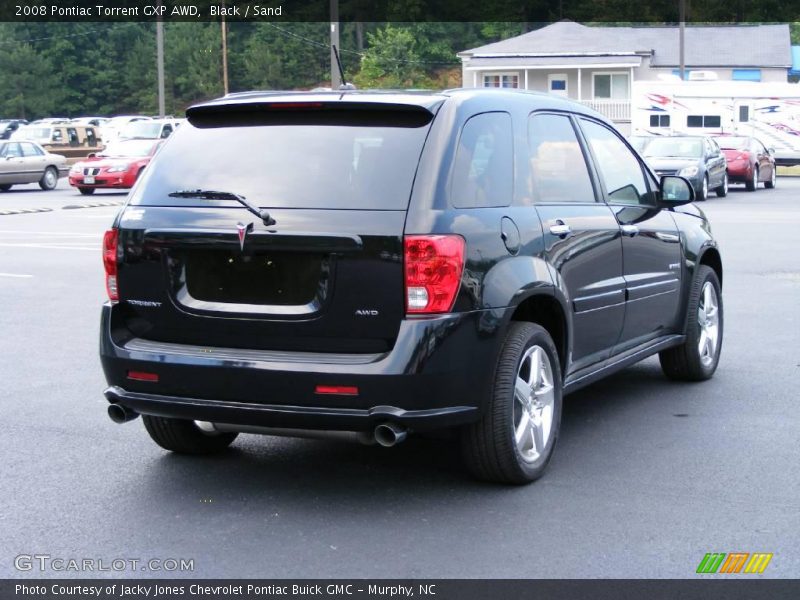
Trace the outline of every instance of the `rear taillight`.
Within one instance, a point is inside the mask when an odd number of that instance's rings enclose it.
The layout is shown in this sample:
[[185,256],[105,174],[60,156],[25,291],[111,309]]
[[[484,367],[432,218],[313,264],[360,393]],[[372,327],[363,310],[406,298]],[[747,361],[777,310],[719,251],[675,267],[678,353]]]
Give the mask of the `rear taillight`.
[[119,301],[119,296],[117,282],[117,258],[118,232],[117,228],[106,231],[103,241],[103,261],[106,277],[106,287],[109,299],[112,301]]
[[404,244],[406,303],[407,313],[438,313],[449,312],[452,308],[459,290],[464,264],[465,243],[463,238],[457,235],[405,235]]

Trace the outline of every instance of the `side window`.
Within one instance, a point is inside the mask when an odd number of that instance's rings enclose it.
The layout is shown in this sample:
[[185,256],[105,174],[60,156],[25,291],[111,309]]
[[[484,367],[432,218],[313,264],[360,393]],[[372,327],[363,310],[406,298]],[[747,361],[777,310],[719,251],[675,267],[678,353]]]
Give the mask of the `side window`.
[[54,143],[59,143],[63,142],[63,134],[61,129],[54,129],[52,133],[51,140]]
[[594,190],[583,153],[570,119],[566,115],[544,114],[535,114],[530,117],[528,126],[529,170],[527,197],[534,202],[592,202],[596,200]]
[[171,126],[169,125],[165,125],[163,129],[161,134],[161,138],[167,138],[172,132],[173,131]]
[[43,155],[39,148],[34,145],[30,143],[21,143],[22,152],[25,157],[39,156]]
[[93,128],[88,128],[85,130],[86,134],[86,141],[89,146],[97,146],[97,139]]
[[80,142],[76,128],[68,128],[67,131],[68,141],[70,146],[78,146]]
[[22,152],[19,143],[11,143],[6,145],[6,150],[4,155],[6,158],[13,157],[22,157]]
[[653,205],[654,201],[645,180],[642,167],[638,160],[617,134],[597,122],[581,119],[581,127],[591,148],[597,168],[601,175],[605,185],[609,200],[615,203],[645,205]]
[[461,208],[470,208],[508,206],[511,202],[513,191],[513,146],[512,123],[510,115],[504,112],[494,112],[475,115],[468,120],[461,131],[456,152],[451,189],[451,200],[454,207]]

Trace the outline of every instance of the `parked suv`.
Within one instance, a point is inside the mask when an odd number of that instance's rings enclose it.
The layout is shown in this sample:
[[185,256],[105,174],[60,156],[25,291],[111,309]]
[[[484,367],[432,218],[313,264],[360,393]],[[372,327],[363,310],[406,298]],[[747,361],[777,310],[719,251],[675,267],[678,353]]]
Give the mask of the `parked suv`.
[[718,365],[722,339],[721,257],[703,212],[689,204],[694,195],[686,179],[669,175],[659,181],[604,117],[578,104],[547,95],[497,90],[458,90],[426,94],[349,92],[273,95],[242,94],[189,108],[188,122],[172,135],[144,173],[105,239],[103,254],[109,300],[103,307],[100,350],[112,420],[123,423],[141,414],[152,440],[171,451],[200,454],[222,450],[241,432],[287,435],[340,435],[391,447],[412,432],[448,429],[458,432],[467,465],[479,478],[523,484],[543,474],[558,437],[564,395],[657,352],[667,377],[698,381],[710,378]]

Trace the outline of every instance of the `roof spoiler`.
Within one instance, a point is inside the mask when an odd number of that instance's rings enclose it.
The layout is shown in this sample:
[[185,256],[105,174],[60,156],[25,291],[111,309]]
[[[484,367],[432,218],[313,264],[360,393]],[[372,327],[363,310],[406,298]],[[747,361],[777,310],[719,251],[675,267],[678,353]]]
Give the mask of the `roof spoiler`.
[[420,127],[429,124],[433,118],[433,113],[427,108],[416,104],[331,100],[315,98],[270,101],[269,97],[259,101],[227,102],[196,105],[186,109],[187,120],[195,127],[204,128],[269,125],[352,125],[398,127]]

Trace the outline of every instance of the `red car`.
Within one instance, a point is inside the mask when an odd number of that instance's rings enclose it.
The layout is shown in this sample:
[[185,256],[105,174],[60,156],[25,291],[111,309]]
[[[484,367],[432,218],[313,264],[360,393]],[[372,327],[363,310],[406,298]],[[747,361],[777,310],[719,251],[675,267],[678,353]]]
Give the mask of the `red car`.
[[763,144],[755,138],[747,136],[720,136],[714,138],[726,157],[729,182],[744,183],[748,191],[755,191],[759,183],[763,182],[765,187],[771,189],[776,186],[776,165],[773,152],[765,148]]
[[113,142],[100,152],[74,165],[69,172],[69,183],[79,190],[81,194],[90,195],[98,188],[115,189],[125,189],[133,187],[140,174],[155,154],[162,142],[161,140],[145,140],[134,139],[122,141]]

